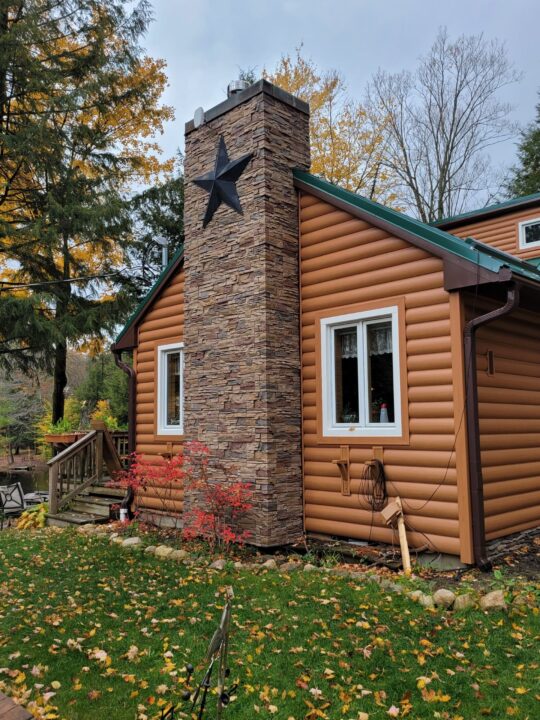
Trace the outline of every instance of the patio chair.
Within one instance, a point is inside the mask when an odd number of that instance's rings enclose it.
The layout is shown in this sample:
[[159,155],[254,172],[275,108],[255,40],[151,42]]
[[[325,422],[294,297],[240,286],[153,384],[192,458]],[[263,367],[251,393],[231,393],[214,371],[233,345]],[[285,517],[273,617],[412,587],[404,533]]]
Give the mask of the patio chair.
[[17,515],[23,512],[26,508],[26,504],[23,491],[21,484],[19,482],[5,486],[0,486],[0,513],[4,516],[13,515]]

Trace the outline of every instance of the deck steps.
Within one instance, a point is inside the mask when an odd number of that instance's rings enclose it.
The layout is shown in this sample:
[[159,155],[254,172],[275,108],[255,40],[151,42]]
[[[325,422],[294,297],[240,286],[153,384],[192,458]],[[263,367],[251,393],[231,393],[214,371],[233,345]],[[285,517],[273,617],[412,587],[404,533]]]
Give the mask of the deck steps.
[[98,515],[109,516],[109,512],[110,506],[115,504],[118,505],[121,501],[122,497],[103,496],[88,494],[81,494],[76,496],[71,502],[68,508],[73,511],[92,513]]
[[82,493],[76,495],[65,510],[47,516],[47,524],[51,526],[63,527],[102,523],[108,522],[110,515],[110,506],[118,505],[125,496],[125,489],[115,488],[101,486],[91,486]]
[[122,488],[103,486],[92,486],[82,494],[87,495],[103,496],[121,499],[125,496],[126,490]]
[[66,510],[53,515],[47,515],[47,525],[50,526],[61,527],[78,526],[86,524],[92,524],[105,523],[108,521],[108,517],[91,513]]

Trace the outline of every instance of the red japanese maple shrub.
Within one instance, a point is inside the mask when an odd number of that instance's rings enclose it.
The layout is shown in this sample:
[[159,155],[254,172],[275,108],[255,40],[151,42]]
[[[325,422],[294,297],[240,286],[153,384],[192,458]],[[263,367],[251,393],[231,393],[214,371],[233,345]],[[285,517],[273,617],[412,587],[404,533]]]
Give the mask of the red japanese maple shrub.
[[[175,521],[176,528],[182,526],[182,534],[185,540],[201,538],[208,542],[212,550],[223,549],[233,543],[245,543],[250,536],[250,532],[239,527],[240,520],[251,507],[252,489],[247,483],[230,481],[223,467],[217,467],[223,477],[222,481],[210,480],[208,471],[209,461],[209,450],[203,443],[193,441],[185,444],[183,454],[175,455],[158,465],[152,463],[133,453],[129,468],[116,474],[114,485],[127,488],[131,487],[136,494],[151,488],[153,496],[159,500],[163,511]],[[177,494],[179,486],[183,488],[184,496],[190,495],[194,508],[183,513],[178,507]]]
[[177,498],[178,490],[183,485],[184,471],[184,458],[181,454],[174,456],[157,465],[134,452],[130,457],[130,464],[128,468],[116,474],[114,480],[111,484],[117,487],[131,488],[135,495],[152,490],[151,494],[159,503],[163,512],[174,521],[174,526],[177,528],[181,526],[182,515]]
[[201,538],[209,543],[212,551],[226,548],[232,543],[245,543],[251,535],[250,531],[239,527],[240,520],[252,506],[251,502],[253,494],[251,488],[247,483],[230,481],[223,466],[217,468],[223,476],[223,480],[210,480],[208,471],[209,459],[209,449],[199,442],[187,443],[185,450],[186,460],[184,482],[184,493],[190,494],[194,500],[192,509],[184,513],[183,522],[183,535],[186,540]]

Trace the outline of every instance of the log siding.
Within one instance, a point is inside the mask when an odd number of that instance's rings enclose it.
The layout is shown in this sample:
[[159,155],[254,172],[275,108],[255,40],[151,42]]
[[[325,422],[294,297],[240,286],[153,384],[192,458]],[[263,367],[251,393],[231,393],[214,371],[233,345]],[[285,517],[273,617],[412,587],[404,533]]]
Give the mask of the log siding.
[[525,260],[540,257],[540,247],[519,248],[519,223],[526,221],[540,218],[540,207],[531,209],[511,212],[490,219],[478,220],[447,230],[453,234],[462,238],[472,237],[477,240],[519,257]]
[[[540,525],[540,320],[537,314],[526,310],[520,310],[486,326],[480,327],[477,332],[477,375],[479,402],[480,443],[483,474],[486,538],[489,540]],[[471,298],[467,304],[467,316],[492,310],[498,304]]]
[[[366,462],[376,457],[383,460],[391,496],[400,495],[403,501],[411,545],[418,547],[428,544],[435,550],[460,555],[470,562],[469,531],[464,532],[466,542],[461,547],[459,513],[461,506],[467,520],[467,482],[460,481],[458,490],[457,468],[463,469],[463,458],[456,464],[456,454],[464,451],[462,431],[458,448],[456,428],[461,421],[463,393],[455,393],[455,345],[452,340],[453,315],[458,318],[454,333],[460,331],[460,305],[451,302],[449,293],[443,289],[443,265],[441,260],[303,191],[300,195],[300,233],[304,486],[305,524],[307,532],[395,543],[398,537],[384,523],[379,512],[372,512],[360,491],[362,473]],[[346,313],[362,304],[386,306],[398,298],[405,310],[402,388],[406,400],[404,422],[408,421],[409,435],[404,445],[403,438],[324,438],[320,436],[321,395],[317,367],[318,344],[316,323],[322,315]],[[347,446],[350,454],[351,495],[343,494],[339,469],[333,461],[339,458],[341,446]]]
[[[182,266],[168,281],[141,320],[137,329],[137,346],[134,350],[134,366],[137,378],[136,405],[136,452],[146,460],[155,464],[162,464],[165,457],[182,452],[183,436],[159,435],[157,429],[157,388],[158,377],[157,354],[160,346],[184,341],[184,271]],[[176,510],[182,510],[183,494],[181,486],[169,489],[148,487],[139,500],[139,505],[144,508],[159,511],[163,510],[165,496],[167,507]]]

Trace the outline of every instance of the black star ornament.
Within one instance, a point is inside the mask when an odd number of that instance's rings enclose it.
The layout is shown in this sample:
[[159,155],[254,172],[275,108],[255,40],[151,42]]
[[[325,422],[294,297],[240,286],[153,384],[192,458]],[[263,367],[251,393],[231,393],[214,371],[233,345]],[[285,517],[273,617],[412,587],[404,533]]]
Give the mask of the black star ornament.
[[236,186],[236,182],[253,156],[253,154],[247,154],[236,160],[229,160],[223,136],[220,136],[214,170],[207,173],[193,180],[194,184],[206,190],[209,194],[208,203],[203,221],[203,229],[207,226],[219,206],[224,203],[240,214],[243,214]]

